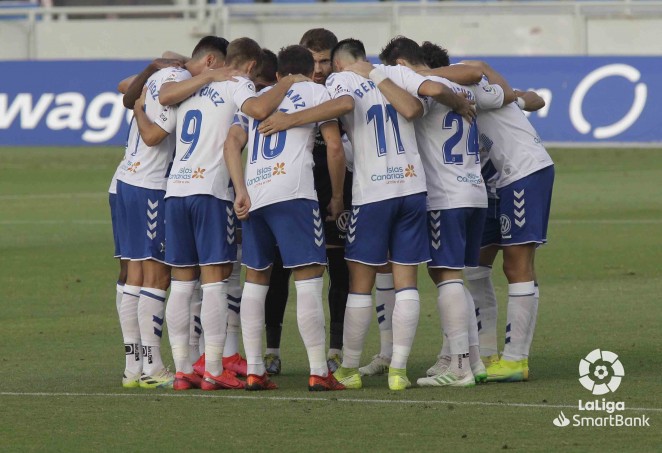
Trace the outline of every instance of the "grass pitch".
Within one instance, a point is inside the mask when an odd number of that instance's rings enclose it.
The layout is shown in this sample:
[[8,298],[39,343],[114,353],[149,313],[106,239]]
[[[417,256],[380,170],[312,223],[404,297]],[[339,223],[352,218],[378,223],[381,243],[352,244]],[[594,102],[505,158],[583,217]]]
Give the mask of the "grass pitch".
[[[199,451],[260,449],[274,451],[318,451],[340,448],[344,451],[558,451],[659,451],[661,443],[662,401],[660,394],[660,331],[662,283],[659,264],[662,253],[662,153],[658,150],[559,150],[552,153],[557,169],[548,245],[539,251],[537,265],[541,291],[538,325],[530,362],[532,377],[528,383],[482,385],[472,389],[413,389],[398,393],[389,391],[385,377],[364,379],[364,390],[319,395],[308,393],[305,353],[296,328],[294,304],[288,305],[283,336],[283,375],[275,378],[281,390],[257,394],[239,391],[175,393],[171,391],[122,390],[120,380],[125,358],[114,301],[117,264],[112,258],[112,243],[106,189],[123,150],[114,148],[65,149],[53,148],[0,149],[0,377],[0,451]],[[648,415],[651,428],[557,428],[551,422],[562,410],[568,418],[578,413],[577,402],[596,399],[578,383],[578,361],[596,347],[618,353],[626,372],[620,388],[606,399],[626,402],[625,416]],[[421,320],[408,368],[413,382],[433,363],[440,344],[434,287],[421,268]],[[495,263],[495,281],[500,302],[500,327],[505,323],[506,282]],[[373,325],[363,362],[378,350],[377,326]],[[171,363],[167,342],[163,344],[165,361]],[[605,412],[582,415],[604,416]]]

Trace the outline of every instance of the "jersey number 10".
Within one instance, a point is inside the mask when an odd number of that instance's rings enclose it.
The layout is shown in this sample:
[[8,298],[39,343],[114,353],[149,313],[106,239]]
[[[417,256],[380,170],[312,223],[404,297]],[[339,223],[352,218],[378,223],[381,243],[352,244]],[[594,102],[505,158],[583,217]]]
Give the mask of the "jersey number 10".
[[[251,155],[250,163],[255,163],[258,158],[258,153],[261,147],[261,155],[267,160],[275,158],[283,152],[285,145],[287,135],[287,131],[281,131],[276,135],[270,135],[266,137],[259,133],[257,129],[261,121],[257,120],[253,120],[253,124],[252,128],[255,134],[253,143],[253,147]],[[275,143],[272,142],[275,138]],[[260,142],[262,145],[260,148]]]

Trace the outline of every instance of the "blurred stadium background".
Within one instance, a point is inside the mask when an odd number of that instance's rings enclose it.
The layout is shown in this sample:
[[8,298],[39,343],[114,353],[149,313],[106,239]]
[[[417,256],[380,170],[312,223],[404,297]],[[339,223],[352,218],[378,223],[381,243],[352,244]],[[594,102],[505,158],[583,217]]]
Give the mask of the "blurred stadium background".
[[188,54],[201,37],[212,33],[231,39],[248,35],[273,51],[298,41],[303,32],[312,27],[327,27],[341,37],[360,38],[373,58],[391,37],[402,34],[418,41],[428,40],[447,47],[455,61],[466,56],[485,58],[519,89],[535,89],[547,100],[547,107],[530,117],[546,144],[574,145],[633,144],[655,146],[662,140],[662,131],[657,125],[662,68],[659,41],[662,31],[662,2],[645,0],[583,1],[371,1],[337,0],[329,3],[315,0],[231,0],[208,3],[204,0],[66,0],[0,1],[0,61],[12,61],[11,71],[4,71],[0,91],[0,145],[56,145],[123,144],[126,124],[120,96],[115,92],[116,81],[139,70],[147,60],[157,57],[166,49]]

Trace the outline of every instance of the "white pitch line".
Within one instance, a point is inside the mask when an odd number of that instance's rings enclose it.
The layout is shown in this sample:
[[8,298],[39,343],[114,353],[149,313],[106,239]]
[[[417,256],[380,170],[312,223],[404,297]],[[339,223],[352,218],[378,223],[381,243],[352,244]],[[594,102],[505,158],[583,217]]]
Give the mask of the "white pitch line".
[[[137,393],[80,393],[58,392],[51,393],[41,392],[0,392],[0,396],[50,397],[137,397],[142,398],[146,397],[187,398],[218,399],[245,400],[292,401],[315,402],[332,402],[378,404],[418,404],[484,406],[533,408],[551,408],[558,409],[577,408],[578,405],[517,403],[470,401],[430,400],[395,400],[348,398],[325,398],[303,397],[269,396],[264,396],[203,394]],[[652,408],[630,407],[626,406],[625,410],[651,412],[662,412],[662,408]]]

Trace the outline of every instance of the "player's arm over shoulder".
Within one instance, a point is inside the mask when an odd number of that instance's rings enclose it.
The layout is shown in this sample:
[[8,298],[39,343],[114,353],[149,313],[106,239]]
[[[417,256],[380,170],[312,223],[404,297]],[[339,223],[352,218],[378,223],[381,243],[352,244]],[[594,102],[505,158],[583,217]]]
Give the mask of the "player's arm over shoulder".
[[456,83],[463,85],[470,85],[479,83],[483,76],[483,73],[480,67],[463,64],[456,64],[432,69],[421,72],[425,75],[432,75],[444,78]]
[[518,105],[521,109],[529,112],[533,112],[542,109],[546,104],[544,99],[534,91],[526,91],[526,92],[515,90],[514,91],[518,99],[517,100]]

